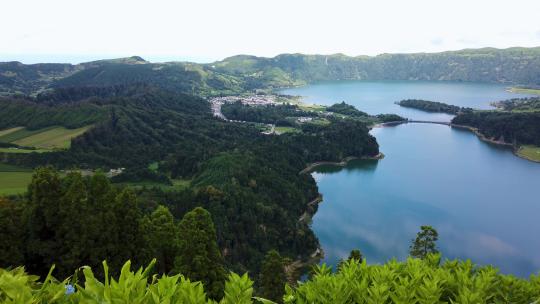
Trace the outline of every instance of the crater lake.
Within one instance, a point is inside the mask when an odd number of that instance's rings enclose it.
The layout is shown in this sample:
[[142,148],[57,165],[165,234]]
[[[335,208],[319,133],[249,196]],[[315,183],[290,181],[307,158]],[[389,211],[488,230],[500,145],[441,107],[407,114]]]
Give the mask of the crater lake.
[[[439,232],[438,248],[445,258],[467,258],[480,265],[492,264],[505,273],[527,276],[540,270],[540,165],[517,157],[507,148],[482,142],[471,132],[442,125],[409,123],[391,127],[374,128],[371,132],[376,138],[385,157],[381,160],[354,161],[344,168],[329,166],[319,167],[312,173],[324,198],[313,218],[312,227],[319,239],[325,254],[324,262],[335,266],[340,259],[346,258],[352,249],[360,249],[369,263],[381,263],[393,258],[404,260],[408,255],[409,246],[422,225],[433,225]],[[468,83],[391,81],[372,82],[360,81],[328,82],[284,90],[280,93],[305,96],[307,102],[327,105],[343,101],[371,114],[394,113],[413,119],[448,121],[453,117],[445,114],[434,114],[399,107],[393,103],[402,99],[414,98],[438,101],[461,106],[487,109],[492,101],[526,96],[507,92],[505,85]]]

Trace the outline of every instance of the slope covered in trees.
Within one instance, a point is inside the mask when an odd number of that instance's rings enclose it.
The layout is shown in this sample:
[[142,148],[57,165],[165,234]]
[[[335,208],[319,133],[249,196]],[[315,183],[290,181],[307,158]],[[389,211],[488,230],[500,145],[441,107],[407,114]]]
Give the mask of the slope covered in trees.
[[288,118],[303,117],[316,116],[316,113],[301,110],[297,105],[277,105],[255,106],[248,106],[244,105],[240,102],[224,104],[221,109],[223,114],[227,119],[263,123],[270,123],[278,125],[283,125],[287,126],[293,124],[293,121],[286,119]]
[[397,54],[384,54],[372,57],[366,56],[351,57],[340,54],[330,55],[283,54],[272,58],[267,58],[241,55],[227,58],[222,61],[210,64],[219,71],[235,75],[249,75],[250,82],[258,86],[268,83],[268,78],[281,80],[277,86],[294,85],[309,83],[326,80],[358,79],[363,80],[433,80],[517,83],[526,84],[540,84],[540,76],[540,48],[517,48],[501,49],[485,48],[435,53]]
[[403,107],[407,107],[416,109],[428,112],[437,112],[451,114],[455,115],[461,112],[469,112],[473,110],[470,108],[463,108],[458,106],[446,104],[444,103],[424,100],[414,99],[406,99],[395,103]]
[[96,61],[76,65],[66,64],[43,64],[25,65],[18,62],[0,63],[0,94],[35,94],[52,87],[125,85],[145,82],[168,89],[191,94],[212,95],[238,93],[248,90],[265,89],[303,84],[327,80],[429,80],[468,81],[509,83],[535,86],[540,84],[540,48],[514,48],[504,49],[485,48],[435,53],[397,54],[384,54],[372,57],[366,56],[352,57],[340,54],[322,55],[284,54],[269,58],[241,55],[208,64],[200,64],[179,62],[165,63],[150,63],[139,57],[135,57]]
[[477,130],[488,138],[512,144],[517,147],[521,145],[531,145],[540,146],[540,111],[532,112],[512,112],[490,111],[476,111],[468,113],[464,113],[457,116],[452,120],[453,124],[470,126],[479,129]]
[[[138,181],[150,179],[155,182],[166,183],[173,179],[190,180],[187,189],[170,192],[158,188],[140,190],[139,197],[142,204],[154,207],[156,202],[167,205],[177,220],[197,206],[205,207],[211,214],[216,228],[218,243],[227,264],[235,270],[257,270],[266,252],[274,249],[291,258],[306,257],[316,249],[318,242],[308,225],[297,221],[308,207],[307,203],[318,196],[315,182],[310,175],[298,174],[309,163],[323,160],[338,161],[349,156],[372,156],[378,154],[378,145],[363,122],[348,120],[336,120],[325,126],[306,126],[301,134],[286,134],[279,136],[262,135],[256,128],[244,124],[226,122],[213,117],[208,103],[200,98],[166,91],[150,86],[139,86],[128,90],[110,89],[111,95],[101,94],[92,98],[85,98],[85,92],[71,92],[66,100],[57,98],[52,102],[31,100],[37,110],[42,105],[51,111],[61,111],[65,108],[91,106],[104,113],[104,119],[95,123],[93,128],[73,140],[69,150],[47,153],[31,153],[23,155],[7,154],[2,157],[5,161],[28,167],[50,164],[60,168],[127,168],[124,174],[113,179],[125,182],[132,180]],[[147,168],[151,163],[157,163],[156,172]],[[21,121],[14,121],[11,125],[17,125]],[[67,122],[75,123],[76,119]]]
[[494,101],[493,105],[498,108],[505,111],[540,111],[540,97],[531,97],[529,98],[517,98],[506,100],[495,102]]

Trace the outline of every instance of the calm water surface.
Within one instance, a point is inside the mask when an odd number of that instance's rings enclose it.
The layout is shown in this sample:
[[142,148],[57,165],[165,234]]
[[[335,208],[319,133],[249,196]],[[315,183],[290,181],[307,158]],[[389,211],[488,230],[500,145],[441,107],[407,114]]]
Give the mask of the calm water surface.
[[304,96],[305,102],[329,105],[343,101],[353,105],[359,109],[370,114],[393,113],[412,119],[426,120],[449,121],[452,116],[445,114],[434,114],[401,107],[394,103],[404,99],[423,99],[442,102],[464,107],[470,107],[480,109],[490,109],[490,102],[517,97],[526,97],[527,95],[506,92],[506,85],[496,84],[452,82],[406,81],[333,81],[331,82],[324,82],[307,86],[287,89],[280,91],[285,94]]
[[[433,225],[440,233],[438,245],[446,258],[469,258],[479,264],[494,264],[505,273],[527,276],[540,270],[540,165],[516,157],[509,150],[482,142],[472,133],[440,125],[424,124],[407,124],[394,127],[377,128],[372,131],[386,157],[379,161],[356,161],[346,168],[322,167],[313,173],[324,199],[313,219],[312,226],[326,254],[324,262],[335,265],[338,260],[347,256],[351,249],[360,248],[370,263],[380,263],[392,258],[405,259],[408,254],[408,248],[420,225]],[[489,101],[517,96],[504,91],[504,86],[493,85],[434,83],[429,91],[434,95],[441,87],[448,95],[436,99],[463,106],[487,107]],[[388,94],[396,87],[392,84],[387,91],[387,83],[376,83],[375,87],[382,90],[378,96],[375,88],[369,88],[369,94],[379,101],[359,99],[355,104],[362,110],[368,110],[363,105],[368,105],[369,113],[392,112],[393,101],[401,99],[396,93]],[[336,83],[337,88],[332,84],[323,84],[331,91],[323,92],[320,85],[294,89],[310,97],[310,101],[317,102],[317,96],[328,96],[327,103],[331,103],[330,95],[335,94],[335,100],[351,101],[340,96],[342,86],[353,85]],[[434,99],[424,92],[429,83],[409,84],[423,90],[415,96],[414,89],[399,81],[400,92],[412,92],[403,98],[419,98]],[[424,118],[431,119],[433,114],[419,112]],[[363,96],[362,93],[349,92],[348,96]],[[375,104],[380,104],[383,110],[378,111]],[[360,87],[367,88],[363,82]]]

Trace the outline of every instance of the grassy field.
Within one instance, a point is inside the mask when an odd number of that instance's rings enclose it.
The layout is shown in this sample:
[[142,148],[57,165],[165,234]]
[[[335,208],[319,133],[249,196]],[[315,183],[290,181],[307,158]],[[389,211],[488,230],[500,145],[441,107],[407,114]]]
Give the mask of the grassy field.
[[278,134],[288,133],[295,132],[302,132],[299,129],[291,127],[275,127],[275,132]]
[[168,185],[160,183],[154,182],[143,182],[123,183],[119,183],[119,185],[126,186],[135,189],[140,189],[144,187],[149,188],[157,187],[164,191],[175,191],[182,190],[190,186],[191,180],[172,179],[172,185]]
[[518,155],[527,159],[535,161],[540,162],[540,147],[527,145],[529,146],[521,146],[517,152]]
[[525,88],[513,87],[509,89],[511,93],[512,92],[514,93],[529,94],[540,95],[540,89]]
[[8,134],[15,132],[24,128],[25,127],[16,127],[12,128],[3,130],[0,130],[0,137],[2,137]]
[[32,171],[30,169],[26,169],[10,165],[0,164],[0,196],[9,195],[22,194],[27,191],[27,187],[31,180],[32,175]]
[[52,127],[42,129],[34,130],[29,130],[23,127],[16,127],[18,128],[13,128],[1,131],[0,132],[6,132],[6,134],[1,136],[0,137],[0,141],[3,142],[13,143],[14,142],[40,133],[52,129]]
[[67,129],[63,127],[58,127],[35,134],[19,140],[12,142],[21,146],[26,146],[39,148],[46,149],[68,149],[71,143],[71,139],[80,135],[87,131],[90,127],[88,126],[80,128],[74,129]]
[[26,149],[11,147],[7,148],[0,148],[0,153],[30,153],[34,152],[38,153],[49,152],[53,150],[45,149]]
[[86,126],[76,129],[67,129],[63,127],[52,127],[36,130],[31,130],[21,127],[13,128],[0,131],[0,142],[13,143],[25,147],[34,147],[40,150],[31,150],[7,148],[0,149],[0,152],[17,153],[44,152],[57,149],[68,149],[71,143],[71,139],[80,135],[87,131],[91,126]]

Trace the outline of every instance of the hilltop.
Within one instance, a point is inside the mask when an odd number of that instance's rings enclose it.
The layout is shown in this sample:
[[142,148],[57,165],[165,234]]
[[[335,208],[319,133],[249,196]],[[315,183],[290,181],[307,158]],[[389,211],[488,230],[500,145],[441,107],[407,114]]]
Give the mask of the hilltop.
[[181,62],[151,63],[138,56],[107,60],[94,61],[75,65],[69,64],[35,64],[27,65],[17,62],[0,63],[0,95],[19,94],[36,94],[52,88],[75,86],[90,86],[123,85],[145,82],[180,92],[208,96],[215,96],[223,94],[234,94],[256,90],[300,85],[325,80],[423,80],[491,82],[534,86],[540,84],[540,47],[530,48],[516,48],[505,49],[485,48],[435,53],[383,54],[376,56],[347,56],[342,54],[324,55],[282,54],[271,58],[246,55],[238,55],[208,64]]

